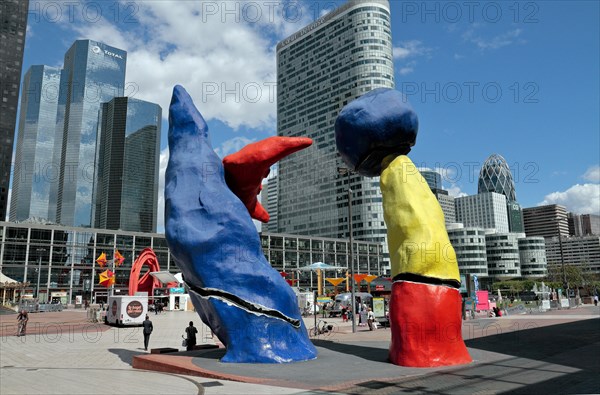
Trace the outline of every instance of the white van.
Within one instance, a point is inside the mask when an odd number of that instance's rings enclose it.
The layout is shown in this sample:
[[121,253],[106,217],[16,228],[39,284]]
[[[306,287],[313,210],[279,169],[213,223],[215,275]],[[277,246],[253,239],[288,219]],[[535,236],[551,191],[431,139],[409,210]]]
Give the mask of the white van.
[[108,296],[107,309],[104,323],[118,325],[141,325],[145,319],[145,317],[148,312],[148,298],[147,293],[140,293],[133,296]]

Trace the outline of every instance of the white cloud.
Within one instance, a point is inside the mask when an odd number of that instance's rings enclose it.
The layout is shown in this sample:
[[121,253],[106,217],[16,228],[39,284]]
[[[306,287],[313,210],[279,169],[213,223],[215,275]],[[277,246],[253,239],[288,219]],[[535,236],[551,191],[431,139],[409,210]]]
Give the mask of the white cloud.
[[446,187],[446,191],[447,190],[449,195],[453,197],[459,197],[468,196],[468,194],[462,191],[460,187],[456,184],[451,184],[451,186],[450,187]]
[[414,61],[410,61],[412,62],[409,62],[398,70],[398,73],[401,75],[406,75],[411,73],[414,71],[414,67],[415,67],[417,63]]
[[565,206],[568,211],[580,214],[593,214],[600,215],[600,184],[576,184],[565,191],[554,192],[546,195],[543,201],[537,204],[540,205],[557,204]]
[[255,140],[244,137],[235,137],[225,141],[220,146],[215,148],[214,150],[221,159],[230,154],[238,151],[245,146],[255,141]]
[[522,30],[518,28],[506,32],[495,36],[491,38],[484,38],[480,36],[475,35],[475,29],[473,28],[464,33],[462,36],[463,39],[469,42],[476,44],[478,48],[482,50],[491,49],[497,49],[506,46],[510,45],[516,42],[518,43],[522,43],[526,42],[518,37],[522,34]]
[[[243,125],[250,127],[274,127],[276,116],[276,80],[275,43],[310,22],[310,13],[304,11],[301,18],[285,19],[280,10],[267,10],[273,3],[247,2],[231,2],[148,1],[137,3],[136,23],[116,25],[110,20],[104,19],[95,23],[82,23],[69,25],[83,38],[95,39],[126,50],[128,54],[127,69],[127,83],[140,87],[134,97],[160,104],[166,117],[173,86],[179,83],[186,88],[207,120],[218,119],[235,129]],[[249,13],[256,11],[257,6],[263,7],[259,19]],[[234,11],[233,15],[221,8],[227,3]]]
[[582,175],[582,178],[587,181],[595,183],[600,183],[600,167],[599,165],[596,165],[589,167],[586,172]]
[[396,59],[403,59],[411,57],[421,56],[430,54],[433,48],[424,47],[421,41],[417,40],[403,41],[400,46],[393,47],[393,57]]
[[[425,56],[429,57],[433,49],[423,46],[422,42],[418,40],[403,41],[399,46],[393,47],[393,57],[397,60],[396,64],[398,68],[398,73],[401,75],[406,75],[412,73],[417,65],[417,61],[410,58],[416,58],[421,56]],[[400,64],[399,60],[403,60],[407,63]]]

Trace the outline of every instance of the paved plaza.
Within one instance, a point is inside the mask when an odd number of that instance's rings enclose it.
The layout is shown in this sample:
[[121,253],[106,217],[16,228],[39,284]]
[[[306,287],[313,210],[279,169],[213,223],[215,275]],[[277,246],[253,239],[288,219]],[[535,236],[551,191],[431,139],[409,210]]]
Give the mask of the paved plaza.
[[[219,362],[223,349],[184,352],[181,346],[181,337],[190,319],[199,327],[199,341],[205,344],[215,344],[210,332],[193,312],[169,312],[150,316],[155,328],[150,340],[150,348],[173,347],[181,352],[158,355],[144,352],[141,328],[118,328],[89,322],[84,310],[71,310],[55,313],[30,314],[27,337],[16,337],[16,315],[0,315],[0,394],[307,394],[330,393],[367,394],[420,393],[452,394],[489,393],[600,393],[600,332],[599,307],[585,306],[576,309],[552,311],[540,314],[527,314],[496,318],[480,318],[464,321],[463,335],[475,363],[463,366],[428,369],[397,367],[386,362],[390,329],[369,330],[362,326],[353,334],[350,323],[342,323],[340,318],[325,319],[336,326],[335,333],[322,336],[314,340],[320,356],[314,361],[284,365],[225,364]],[[134,357],[138,360],[152,360],[162,372],[132,368]],[[308,327],[314,325],[312,316],[305,319]],[[183,365],[187,374],[179,374]]]

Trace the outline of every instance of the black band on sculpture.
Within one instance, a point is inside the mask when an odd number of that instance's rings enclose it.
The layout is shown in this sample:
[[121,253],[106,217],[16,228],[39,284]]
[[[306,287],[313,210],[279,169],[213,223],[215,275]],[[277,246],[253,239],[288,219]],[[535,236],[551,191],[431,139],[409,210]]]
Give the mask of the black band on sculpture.
[[285,321],[296,328],[300,328],[300,320],[294,319],[285,315],[279,311],[261,305],[246,301],[235,295],[219,289],[198,287],[188,283],[186,283],[191,290],[203,298],[215,298],[234,305],[251,313],[264,315]]
[[432,285],[438,285],[447,286],[458,289],[460,288],[460,281],[455,280],[451,279],[442,279],[424,276],[412,273],[401,273],[393,277],[393,282],[400,281],[408,281],[418,283],[422,283]]

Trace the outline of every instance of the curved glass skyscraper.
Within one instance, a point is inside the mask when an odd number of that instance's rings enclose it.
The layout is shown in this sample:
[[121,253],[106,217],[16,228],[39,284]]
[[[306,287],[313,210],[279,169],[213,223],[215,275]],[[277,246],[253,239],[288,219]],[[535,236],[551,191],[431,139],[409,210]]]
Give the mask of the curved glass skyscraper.
[[500,154],[492,154],[484,163],[480,172],[478,184],[478,193],[493,192],[499,193],[505,195],[508,201],[516,201],[515,187],[512,175],[506,160]]
[[478,184],[478,193],[494,192],[504,195],[507,201],[507,208],[509,228],[510,232],[524,232],[522,210],[516,199],[515,185],[511,171],[505,159],[500,154],[493,154],[487,158],[482,167],[480,172]]
[[[352,199],[353,234],[356,239],[386,243],[387,234],[383,216],[379,178],[364,178],[357,175],[338,176],[337,166],[344,166],[336,150],[334,124],[339,111],[352,100],[376,88],[394,88],[394,76],[389,2],[385,0],[351,0],[279,43],[277,47],[278,81],[277,98],[278,136],[306,136],[313,139],[313,146],[279,161],[278,231],[284,233],[340,238],[349,237],[348,204],[347,188],[349,182],[353,192]],[[359,271],[366,270],[368,264],[359,257]],[[326,262],[343,266],[347,262]]]

